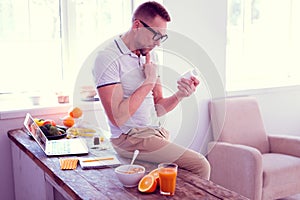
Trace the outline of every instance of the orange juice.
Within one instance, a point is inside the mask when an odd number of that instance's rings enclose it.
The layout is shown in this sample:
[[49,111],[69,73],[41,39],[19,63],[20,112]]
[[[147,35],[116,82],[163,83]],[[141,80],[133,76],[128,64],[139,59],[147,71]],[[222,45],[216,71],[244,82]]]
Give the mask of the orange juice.
[[177,169],[177,165],[175,164],[167,164],[164,166],[160,166],[159,169],[159,173],[160,189],[160,193],[164,195],[174,195],[176,186]]

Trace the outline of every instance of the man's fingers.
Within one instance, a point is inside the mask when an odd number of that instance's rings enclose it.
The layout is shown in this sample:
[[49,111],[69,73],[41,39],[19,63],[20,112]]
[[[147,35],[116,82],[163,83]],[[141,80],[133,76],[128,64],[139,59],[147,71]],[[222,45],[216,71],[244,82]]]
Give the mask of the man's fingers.
[[150,63],[150,53],[147,53],[146,56],[146,62],[147,64]]
[[195,86],[199,85],[200,81],[195,77],[191,77],[192,82],[193,80],[194,86]]

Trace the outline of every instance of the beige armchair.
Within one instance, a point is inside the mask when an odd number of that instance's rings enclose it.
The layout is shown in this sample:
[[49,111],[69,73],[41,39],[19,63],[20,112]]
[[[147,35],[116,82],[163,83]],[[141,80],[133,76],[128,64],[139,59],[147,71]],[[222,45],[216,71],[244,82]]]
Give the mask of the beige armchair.
[[300,137],[282,136],[277,135],[271,136],[266,133],[258,104],[255,98],[251,97],[236,97],[234,98],[229,98],[214,100],[209,104],[214,141],[209,143],[208,160],[211,165],[211,180],[214,182],[254,200],[276,199],[300,193]]

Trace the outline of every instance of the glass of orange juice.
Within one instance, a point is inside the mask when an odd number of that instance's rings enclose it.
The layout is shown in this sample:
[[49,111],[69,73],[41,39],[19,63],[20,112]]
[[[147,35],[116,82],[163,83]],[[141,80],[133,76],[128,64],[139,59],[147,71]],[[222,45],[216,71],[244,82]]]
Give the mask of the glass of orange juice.
[[177,170],[178,166],[174,163],[160,163],[158,166],[159,179],[160,183],[160,194],[165,195],[174,195],[175,193],[176,184]]

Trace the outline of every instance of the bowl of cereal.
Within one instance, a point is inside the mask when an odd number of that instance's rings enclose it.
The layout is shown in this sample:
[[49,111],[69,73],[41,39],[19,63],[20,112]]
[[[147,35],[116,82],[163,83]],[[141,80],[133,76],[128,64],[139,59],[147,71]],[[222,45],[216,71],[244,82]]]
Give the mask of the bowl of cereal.
[[115,168],[115,172],[117,176],[117,177],[124,187],[133,187],[137,186],[140,180],[144,175],[145,173],[145,169],[143,166],[139,165],[133,165],[127,164],[129,165],[122,165]]

